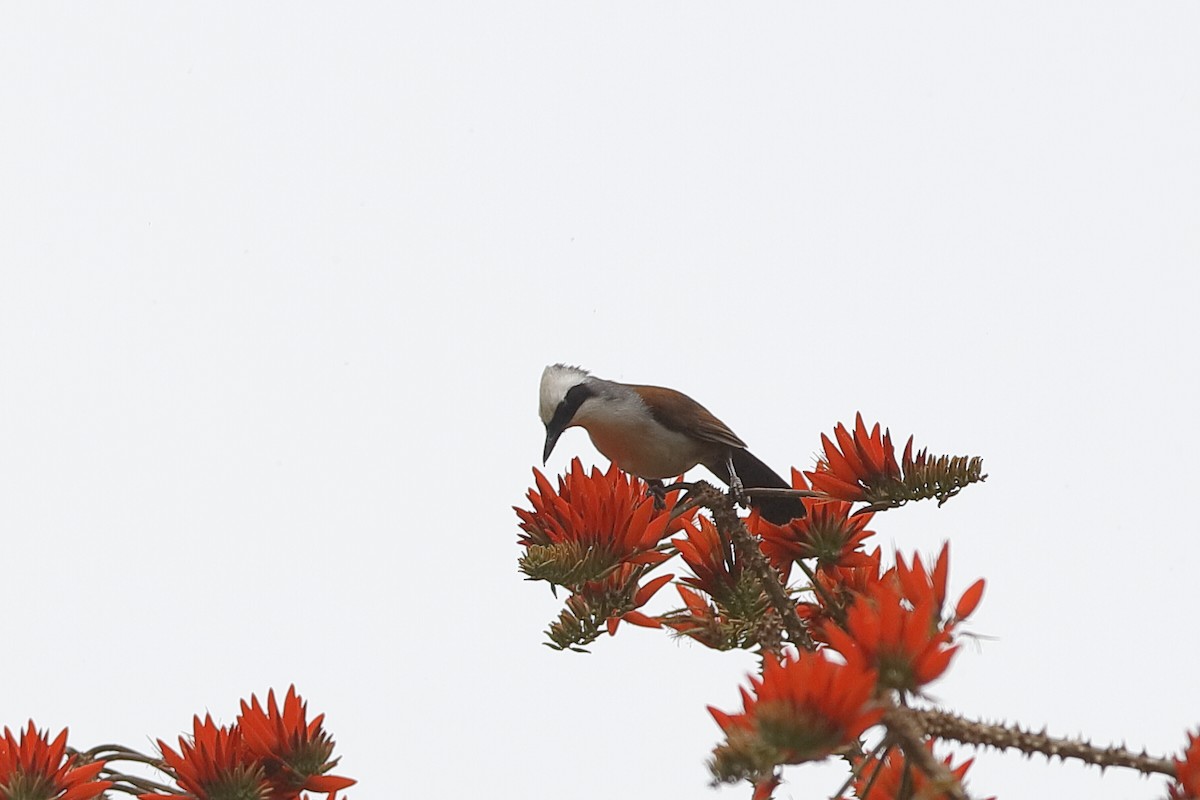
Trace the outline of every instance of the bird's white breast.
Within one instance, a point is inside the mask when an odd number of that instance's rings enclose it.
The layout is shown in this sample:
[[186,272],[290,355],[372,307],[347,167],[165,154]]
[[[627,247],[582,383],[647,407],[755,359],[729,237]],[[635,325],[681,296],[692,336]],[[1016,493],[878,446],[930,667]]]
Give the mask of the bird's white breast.
[[594,445],[599,451],[625,471],[647,479],[663,479],[678,476],[700,463],[711,446],[661,425],[650,413],[643,402],[635,396],[617,399],[609,398],[602,402],[586,401],[575,416],[575,422],[586,429]]

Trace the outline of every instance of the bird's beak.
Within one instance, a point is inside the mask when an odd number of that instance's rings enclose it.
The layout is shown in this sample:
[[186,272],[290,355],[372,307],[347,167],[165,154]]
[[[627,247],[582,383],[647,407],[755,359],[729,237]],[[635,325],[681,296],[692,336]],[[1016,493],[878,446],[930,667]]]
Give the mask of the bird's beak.
[[546,436],[543,454],[543,465],[544,467],[549,457],[564,429],[562,427],[546,425]]

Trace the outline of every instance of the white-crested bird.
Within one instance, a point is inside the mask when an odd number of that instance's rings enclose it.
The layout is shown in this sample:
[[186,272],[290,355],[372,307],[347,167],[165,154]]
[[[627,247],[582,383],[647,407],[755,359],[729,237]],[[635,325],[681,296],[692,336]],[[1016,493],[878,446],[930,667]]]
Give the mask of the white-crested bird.
[[733,488],[736,496],[744,491],[750,502],[767,520],[779,525],[806,514],[800,498],[778,497],[755,499],[754,488],[790,489],[791,485],[747,450],[744,442],[702,405],[681,392],[663,387],[627,384],[600,379],[577,367],[558,364],[545,367],[540,386],[540,416],[546,428],[543,461],[547,460],[563,431],[572,426],[584,427],[596,448],[621,469],[660,487],[660,480],[677,476],[700,464]]

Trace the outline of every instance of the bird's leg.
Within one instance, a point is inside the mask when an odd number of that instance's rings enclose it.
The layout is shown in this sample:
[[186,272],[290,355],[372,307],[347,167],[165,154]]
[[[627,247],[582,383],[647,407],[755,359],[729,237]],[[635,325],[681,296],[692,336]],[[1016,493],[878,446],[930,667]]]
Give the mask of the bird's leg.
[[675,482],[669,485],[664,485],[662,481],[657,479],[644,479],[647,484],[647,491],[654,499],[655,503],[654,508],[661,511],[665,508],[665,498],[668,493],[678,491],[691,492],[697,487],[695,483],[680,481]]
[[726,457],[726,465],[729,475],[729,483],[730,491],[736,503],[744,507],[746,506],[746,497],[743,485],[734,468],[732,456]]
[[665,509],[665,502],[666,490],[661,480],[657,479],[646,479],[647,488],[647,492],[653,499],[653,506],[656,511],[661,511]]

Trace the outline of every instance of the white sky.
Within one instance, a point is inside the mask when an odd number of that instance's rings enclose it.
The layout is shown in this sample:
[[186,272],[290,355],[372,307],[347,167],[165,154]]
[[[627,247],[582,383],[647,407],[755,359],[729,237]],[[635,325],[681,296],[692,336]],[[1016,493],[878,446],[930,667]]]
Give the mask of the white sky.
[[[535,394],[544,363],[570,360],[609,378],[677,386],[701,400],[777,468],[810,467],[822,433],[859,410],[938,452],[982,455],[991,478],[938,510],[925,503],[877,517],[878,543],[931,554],[950,538],[952,591],[989,580],[974,629],[990,638],[964,652],[933,692],[955,711],[1174,752],[1200,720],[1195,621],[1200,534],[1191,500],[1200,481],[1197,365],[1200,361],[1200,4],[1068,3],[390,3],[347,5],[205,3],[8,4],[0,16],[0,502],[6,603],[0,724],[70,725],[75,745],[174,737],[205,709],[231,722],[239,697],[295,682],[333,731],[356,797],[748,797],[745,787],[710,792],[703,762],[719,734],[704,705],[732,708],[753,655],[715,652],[638,629],[599,642],[590,656],[552,653],[540,643],[560,603],[516,574],[516,516],[543,445]],[[985,752],[970,774],[975,795],[1157,798],[1163,781]],[[779,797],[820,797],[841,783],[838,770],[791,768]],[[564,435],[549,467],[599,459],[579,430]]]

